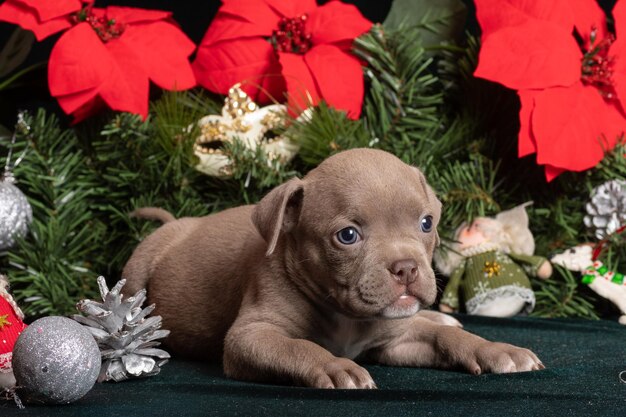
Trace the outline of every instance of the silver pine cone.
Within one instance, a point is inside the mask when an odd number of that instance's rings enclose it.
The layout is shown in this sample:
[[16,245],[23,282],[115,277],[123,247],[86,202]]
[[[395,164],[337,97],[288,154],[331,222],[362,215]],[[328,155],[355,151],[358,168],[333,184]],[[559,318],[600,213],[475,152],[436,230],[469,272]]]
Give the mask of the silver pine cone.
[[117,382],[135,377],[144,377],[156,375],[160,372],[160,368],[167,362],[170,356],[165,350],[155,348],[161,344],[157,340],[165,337],[169,334],[169,330],[160,330],[162,321],[161,316],[146,317],[156,308],[154,304],[142,309],[141,307],[146,298],[146,290],[142,289],[133,296],[123,299],[120,291],[126,280],[121,280],[109,291],[105,280],[102,276],[97,279],[103,303],[90,300],[81,300],[77,305],[77,309],[85,315],[73,315],[74,319],[88,328],[97,342],[101,352],[102,364],[98,382],[113,380]]
[[584,223],[595,235],[597,239],[603,239],[613,233],[622,226],[626,224],[626,181],[620,180],[611,180],[594,188],[591,194],[591,199],[586,205],[586,210],[588,214],[584,217]]

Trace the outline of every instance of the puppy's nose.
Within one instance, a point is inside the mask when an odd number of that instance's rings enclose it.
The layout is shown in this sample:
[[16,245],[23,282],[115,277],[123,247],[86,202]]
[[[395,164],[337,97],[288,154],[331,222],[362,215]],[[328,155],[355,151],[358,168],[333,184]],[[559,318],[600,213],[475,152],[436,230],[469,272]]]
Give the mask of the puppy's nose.
[[400,282],[407,285],[414,282],[417,278],[417,262],[412,259],[405,259],[401,260],[398,260],[392,263],[390,270],[394,277],[396,279]]

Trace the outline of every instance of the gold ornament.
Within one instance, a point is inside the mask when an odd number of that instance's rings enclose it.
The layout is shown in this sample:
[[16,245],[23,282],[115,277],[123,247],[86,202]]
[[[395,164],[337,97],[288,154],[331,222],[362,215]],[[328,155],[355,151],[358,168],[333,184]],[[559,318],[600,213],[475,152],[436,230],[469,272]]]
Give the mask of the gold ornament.
[[228,95],[225,99],[224,111],[234,119],[242,117],[246,114],[256,111],[258,107],[240,87],[240,84],[237,84],[229,89]]
[[484,266],[483,271],[487,276],[488,278],[492,278],[495,274],[495,276],[499,275],[501,269],[501,265],[496,261],[492,262],[486,261]]
[[11,326],[13,324],[9,321],[8,320],[8,314],[4,314],[6,315],[0,315],[0,330],[7,326]]
[[297,154],[298,146],[282,135],[278,135],[274,132],[284,128],[287,118],[287,110],[285,105],[276,104],[259,108],[241,88],[239,83],[230,89],[223,106],[221,115],[210,115],[204,117],[197,122],[201,134],[196,139],[194,146],[194,153],[199,159],[196,169],[210,176],[225,178],[232,175],[232,161],[224,152],[224,145],[236,138],[249,148],[255,149],[260,145],[270,160],[279,159],[284,163],[288,162]]

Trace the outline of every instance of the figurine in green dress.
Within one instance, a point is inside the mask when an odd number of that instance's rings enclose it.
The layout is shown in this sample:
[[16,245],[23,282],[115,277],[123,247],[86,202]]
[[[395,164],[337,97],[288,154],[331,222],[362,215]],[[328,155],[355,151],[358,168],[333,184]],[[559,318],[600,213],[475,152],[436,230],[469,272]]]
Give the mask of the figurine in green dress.
[[458,311],[463,303],[468,314],[501,317],[509,317],[519,314],[528,314],[534,309],[535,298],[528,275],[546,279],[552,274],[552,266],[546,258],[534,255],[534,239],[528,227],[528,217],[524,204],[510,210],[500,213],[494,218],[478,217],[470,225],[464,224],[458,228],[455,234],[455,241],[445,254],[438,254],[435,258],[436,265],[441,272],[450,277],[439,306],[440,310],[446,312]]

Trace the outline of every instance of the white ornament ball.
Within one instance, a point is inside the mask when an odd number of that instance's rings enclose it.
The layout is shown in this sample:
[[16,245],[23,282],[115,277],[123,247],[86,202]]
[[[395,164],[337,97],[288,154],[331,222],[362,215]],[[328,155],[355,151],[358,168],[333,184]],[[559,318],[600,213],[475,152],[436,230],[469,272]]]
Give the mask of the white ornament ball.
[[8,249],[14,245],[16,236],[23,236],[27,231],[32,219],[32,209],[25,195],[13,184],[9,181],[0,181],[0,250]]
[[31,403],[62,404],[75,401],[83,397],[94,385],[100,372],[101,362],[101,354],[98,346],[90,331],[75,321],[65,317],[53,316],[38,319],[24,330],[16,342],[13,352],[13,368],[20,397]]

